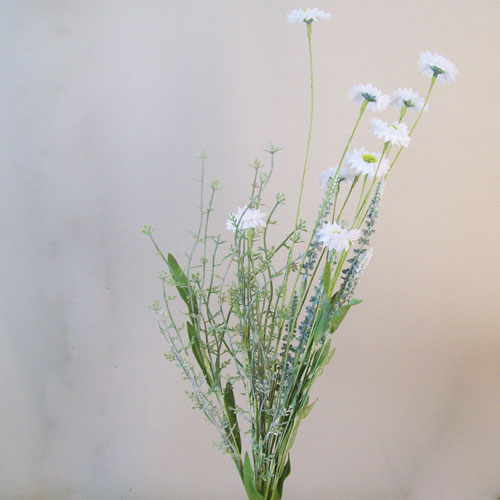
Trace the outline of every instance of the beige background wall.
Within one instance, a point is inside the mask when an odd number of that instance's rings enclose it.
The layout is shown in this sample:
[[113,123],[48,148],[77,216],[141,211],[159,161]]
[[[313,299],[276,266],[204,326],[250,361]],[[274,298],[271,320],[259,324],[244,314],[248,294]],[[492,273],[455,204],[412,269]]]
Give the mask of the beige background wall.
[[[152,223],[164,248],[177,252],[191,241],[187,230],[195,226],[198,165],[194,155],[204,147],[209,153],[208,176],[223,180],[214,215],[223,232],[225,215],[246,199],[247,166],[271,140],[283,147],[271,188],[296,196],[305,143],[308,101],[305,27],[287,24],[284,13],[300,5],[292,1],[52,0],[2,0],[0,21],[1,253],[0,327],[0,498],[8,500],[244,499],[243,489],[228,460],[209,445],[216,435],[184,397],[185,386],[175,368],[161,359],[164,348],[148,306],[160,293],[155,276],[160,264],[139,228]],[[388,92],[396,86],[410,86],[423,94],[429,81],[415,70],[420,50],[438,51],[456,63],[461,72],[454,86],[437,86],[430,108],[387,186],[373,258],[357,294],[365,301],[348,319],[336,340],[337,356],[315,388],[321,400],[303,426],[293,452],[293,473],[286,486],[287,499],[400,500],[493,500],[500,495],[500,334],[498,326],[498,222],[500,170],[498,147],[500,3],[496,0],[403,0],[338,2],[318,0],[317,6],[333,12],[332,21],[314,26],[317,108],[305,205],[309,217],[317,212],[319,172],[337,160],[357,112],[345,93],[356,82],[372,82]],[[375,146],[365,124],[366,146]]]

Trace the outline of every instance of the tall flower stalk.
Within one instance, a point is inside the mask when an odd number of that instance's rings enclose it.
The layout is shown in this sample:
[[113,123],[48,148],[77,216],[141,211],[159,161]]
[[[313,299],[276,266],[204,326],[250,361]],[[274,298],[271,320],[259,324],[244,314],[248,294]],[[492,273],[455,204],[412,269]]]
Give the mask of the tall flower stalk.
[[[428,106],[429,97],[436,81],[450,82],[456,78],[456,67],[437,53],[423,52],[418,65],[421,72],[431,77],[431,85],[424,100],[411,89],[399,88],[390,97],[371,84],[355,85],[349,92],[348,97],[360,107],[338,163],[321,174],[321,185],[324,190],[317,216],[309,230],[300,216],[308,168],[314,113],[314,89],[312,35],[312,23],[330,18],[329,13],[316,9],[297,9],[288,14],[289,21],[306,24],[310,77],[310,109],[306,148],[294,222],[274,244],[269,241],[270,233],[274,231],[280,207],[285,203],[285,196],[279,192],[263,212],[266,189],[275,167],[279,147],[271,144],[267,150],[268,162],[257,160],[253,163],[249,198],[225,220],[230,239],[213,233],[210,226],[218,181],[206,184],[205,164],[208,155],[201,153],[200,217],[191,251],[185,254],[185,267],[171,254],[163,253],[153,235],[154,229],[148,225],[142,230],[151,240],[165,267],[159,274],[163,297],[152,305],[168,349],[165,357],[176,364],[191,386],[190,399],[215,428],[219,436],[218,447],[232,459],[250,500],[279,500],[283,497],[284,483],[291,471],[291,450],[300,425],[314,405],[310,400],[312,386],[335,354],[332,337],[352,307],[360,303],[355,297],[356,288],[374,250],[368,245],[375,230],[383,190],[389,175]],[[391,123],[372,117],[373,133],[383,141],[379,152],[369,152],[361,147],[350,152],[365,113],[384,111],[390,102],[398,111],[398,117]],[[419,112],[409,130],[404,120],[407,109]],[[397,152],[391,160],[392,149],[399,146]]]

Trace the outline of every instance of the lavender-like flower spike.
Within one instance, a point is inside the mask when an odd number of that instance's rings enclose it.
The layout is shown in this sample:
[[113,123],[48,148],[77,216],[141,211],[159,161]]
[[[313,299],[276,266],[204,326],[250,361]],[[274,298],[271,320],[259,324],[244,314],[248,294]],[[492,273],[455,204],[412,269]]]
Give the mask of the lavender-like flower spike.
[[347,303],[354,297],[355,289],[359,283],[361,274],[364,272],[373,254],[373,248],[359,250],[353,258],[347,261],[352,264],[348,269],[344,271],[343,282],[336,307],[336,309]]
[[[297,328],[295,324],[295,316],[298,304],[298,297],[295,293],[291,300],[291,304],[290,308],[289,319],[285,325],[286,335],[284,335],[281,353],[283,357],[286,355],[284,366],[284,370],[286,373],[285,381],[288,379],[294,358],[295,352],[295,347],[293,346],[293,342],[296,334]],[[293,325],[293,332],[292,329],[292,324]]]
[[365,227],[362,231],[362,235],[359,240],[360,248],[366,248],[369,244],[371,237],[375,231],[374,227],[376,223],[378,217],[379,211],[379,207],[382,197],[384,190],[385,184],[383,180],[378,183],[375,192],[371,201],[368,209],[365,223]]
[[322,288],[318,286],[314,286],[314,291],[309,300],[309,305],[305,307],[306,312],[305,316],[298,328],[298,335],[299,341],[296,350],[298,356],[302,355],[310,335],[314,322],[322,294]]
[[384,186],[383,180],[378,183],[376,190],[370,203],[366,218],[365,227],[362,231],[362,234],[358,241],[359,247],[353,250],[354,256],[347,261],[350,266],[342,271],[343,277],[343,281],[339,290],[338,299],[335,306],[336,309],[347,303],[353,298],[356,286],[359,282],[359,276],[363,273],[371,258],[373,253],[373,249],[368,247],[371,237],[375,231],[374,227],[378,216],[378,210],[382,197]]

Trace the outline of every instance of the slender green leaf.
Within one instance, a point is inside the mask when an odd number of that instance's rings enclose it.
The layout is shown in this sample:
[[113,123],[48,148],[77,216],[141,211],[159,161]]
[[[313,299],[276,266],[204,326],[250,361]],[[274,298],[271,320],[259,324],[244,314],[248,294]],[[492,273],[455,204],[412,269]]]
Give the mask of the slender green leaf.
[[[195,296],[191,289],[186,276],[174,257],[169,252],[167,259],[167,263],[171,274],[175,282],[178,293],[182,300],[186,303],[191,320],[193,321],[194,317],[198,316],[198,308]],[[198,333],[194,324],[188,321],[186,324],[189,340],[193,354],[199,366],[203,372],[209,385],[213,386],[213,378],[210,373],[208,361],[200,345]]]
[[312,335],[315,342],[321,338],[324,334],[328,328],[330,320],[331,314],[331,307],[329,301],[325,295],[322,307],[320,311],[318,319],[313,329]]
[[352,306],[359,304],[362,300],[352,299],[350,302],[342,306],[338,309],[332,314],[330,319],[329,328],[332,333],[338,328]]
[[195,298],[194,294],[191,289],[186,276],[174,257],[169,252],[167,259],[167,263],[171,274],[176,284],[176,287],[180,296],[185,303],[188,307],[188,309],[191,314],[198,315],[198,307]]
[[244,454],[245,456],[243,468],[243,481],[249,500],[264,500],[264,497],[258,492],[256,488],[253,469],[249,457],[248,452]]
[[331,343],[331,342],[330,338],[325,344],[320,347],[314,354],[313,360],[311,364],[311,373],[315,373],[315,370],[322,365],[329,352]]
[[306,397],[306,399],[297,413],[295,419],[292,429],[290,433],[290,437],[288,438],[285,453],[289,453],[293,445],[301,422],[307,417],[314,406],[316,401],[309,405],[308,402],[310,397]]
[[213,379],[207,368],[204,356],[201,350],[197,333],[196,329],[192,323],[188,322],[186,324],[190,343],[193,354],[199,366],[203,372],[209,385],[212,386],[213,384]]
[[241,454],[241,448],[242,450],[240,431],[235,410],[236,405],[235,400],[233,389],[231,382],[228,380],[225,387],[224,394],[224,403],[226,410],[228,421],[230,428],[229,432],[231,436],[233,442],[235,443],[239,453]]
[[315,370],[317,370],[312,372],[312,376],[310,382],[310,386],[312,386],[314,382],[323,372],[325,368],[330,362],[335,352],[335,348],[330,350],[329,351],[330,343],[328,342],[323,349],[324,349],[324,354],[323,352],[321,363],[319,363]]
[[327,260],[325,264],[323,275],[323,284],[325,292],[325,293],[328,297],[330,295],[331,277],[331,268],[327,258]]
[[281,475],[278,481],[277,489],[275,490],[273,495],[272,500],[281,500],[281,499],[283,495],[283,487],[285,479],[290,475],[291,471],[290,455],[288,455],[288,459],[282,474]]

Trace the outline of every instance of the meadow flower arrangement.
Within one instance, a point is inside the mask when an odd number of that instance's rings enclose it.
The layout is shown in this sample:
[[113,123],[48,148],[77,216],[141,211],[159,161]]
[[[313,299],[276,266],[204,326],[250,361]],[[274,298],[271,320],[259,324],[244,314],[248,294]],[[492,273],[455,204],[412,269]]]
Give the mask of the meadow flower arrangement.
[[[438,53],[421,52],[417,68],[432,79],[424,99],[410,88],[397,88],[390,97],[371,84],[355,85],[347,95],[359,107],[353,129],[337,164],[322,173],[319,181],[323,194],[316,219],[309,226],[300,216],[311,141],[314,95],[311,34],[314,22],[329,19],[330,14],[318,9],[297,9],[287,15],[289,22],[305,24],[309,51],[311,102],[308,136],[295,219],[278,243],[270,244],[270,238],[280,206],[286,201],[280,192],[265,213],[263,198],[280,148],[272,144],[268,147],[269,168],[257,159],[252,166],[253,176],[248,202],[226,218],[227,235],[211,234],[209,229],[214,197],[219,185],[217,181],[205,186],[205,153],[200,154],[201,166],[200,220],[194,235],[194,244],[182,267],[173,255],[163,253],[156,243],[151,226],[143,228],[166,266],[159,275],[162,285],[162,299],[153,304],[160,330],[168,345],[167,359],[175,362],[193,389],[189,394],[195,408],[200,409],[218,432],[220,449],[232,458],[250,500],[278,500],[282,498],[284,482],[291,471],[290,453],[299,427],[314,405],[310,399],[311,388],[333,356],[332,337],[351,308],[361,302],[354,297],[357,284],[373,253],[370,246],[386,181],[403,150],[410,145],[413,133],[428,105],[429,98],[436,81],[450,83],[456,79],[457,68]],[[381,140],[379,151],[371,152],[362,147],[349,150],[365,112],[383,112],[390,104],[398,110],[398,117],[388,122],[372,116],[372,133]],[[411,125],[403,121],[408,110],[417,114]],[[180,299],[180,306],[173,307],[174,299]]]

